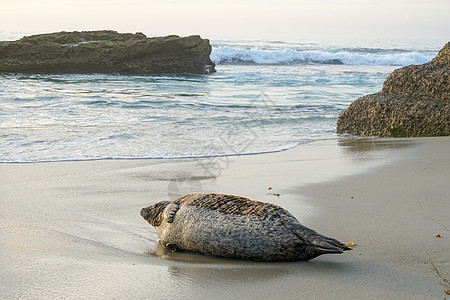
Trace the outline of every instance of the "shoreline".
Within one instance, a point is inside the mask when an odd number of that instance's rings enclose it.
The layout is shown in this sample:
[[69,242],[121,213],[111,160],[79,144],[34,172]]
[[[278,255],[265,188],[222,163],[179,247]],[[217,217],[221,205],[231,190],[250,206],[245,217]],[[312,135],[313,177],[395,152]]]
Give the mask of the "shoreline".
[[[447,186],[450,138],[382,139],[338,139],[308,143],[282,152],[234,157],[221,157],[198,159],[144,160],[111,160],[24,164],[0,163],[0,174],[9,174],[0,178],[0,222],[2,236],[0,240],[1,276],[0,293],[8,298],[59,297],[65,298],[146,297],[152,296],[167,299],[183,297],[204,299],[209,297],[246,298],[277,297],[293,298],[304,297],[343,299],[350,295],[357,298],[391,298],[402,299],[445,298],[444,290],[448,289],[449,243],[448,197],[450,190]],[[355,242],[354,250],[340,255],[325,255],[308,262],[280,263],[263,263],[231,260],[187,253],[170,253],[159,247],[157,234],[139,215],[140,208],[161,200],[169,200],[178,195],[200,191],[234,194],[280,205],[296,216],[304,225],[346,243]],[[433,237],[440,232],[441,238]]]
[[235,157],[255,155],[268,154],[282,152],[298,147],[305,144],[323,141],[328,140],[335,140],[331,138],[329,139],[316,140],[302,143],[296,145],[288,146],[285,148],[273,150],[269,150],[258,152],[231,153],[222,154],[204,155],[188,155],[184,156],[162,157],[108,157],[88,158],[58,159],[50,160],[52,159],[47,159],[32,161],[0,161],[0,164],[25,164],[48,163],[80,162],[101,161],[119,161],[160,160],[177,160],[200,159],[218,158],[227,157]]

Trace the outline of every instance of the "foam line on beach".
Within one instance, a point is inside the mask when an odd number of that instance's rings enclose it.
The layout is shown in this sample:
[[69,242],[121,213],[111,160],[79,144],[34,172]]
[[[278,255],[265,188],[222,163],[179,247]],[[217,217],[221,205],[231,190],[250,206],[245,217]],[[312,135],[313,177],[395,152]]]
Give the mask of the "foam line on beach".
[[277,149],[262,151],[235,153],[216,154],[210,155],[192,155],[170,156],[147,156],[137,157],[115,156],[107,156],[87,158],[77,158],[55,159],[32,160],[28,161],[24,160],[10,161],[0,161],[0,164],[4,163],[7,164],[20,164],[39,163],[62,162],[92,161],[107,160],[161,160],[184,159],[199,159],[218,158],[222,157],[243,156],[265,154],[281,152],[297,147],[299,145],[309,143],[316,140],[311,140],[309,141],[303,141],[299,143],[287,145],[284,147]]

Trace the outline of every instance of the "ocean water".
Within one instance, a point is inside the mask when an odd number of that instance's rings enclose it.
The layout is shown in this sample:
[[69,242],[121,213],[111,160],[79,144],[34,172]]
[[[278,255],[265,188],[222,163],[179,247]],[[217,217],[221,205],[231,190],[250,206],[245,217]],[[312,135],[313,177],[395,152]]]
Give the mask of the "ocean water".
[[[336,121],[339,113],[358,97],[379,91],[385,78],[395,69],[405,65],[425,63],[434,57],[442,46],[438,43],[359,42],[299,41],[294,42],[259,40],[212,40],[213,50],[210,58],[217,64],[217,73],[203,76],[186,74],[149,76],[127,76],[111,74],[84,74],[50,75],[0,74],[0,162],[31,162],[74,160],[199,157],[222,155],[247,154],[281,151],[303,143],[336,137]],[[0,40],[6,40],[12,36],[2,32]]]

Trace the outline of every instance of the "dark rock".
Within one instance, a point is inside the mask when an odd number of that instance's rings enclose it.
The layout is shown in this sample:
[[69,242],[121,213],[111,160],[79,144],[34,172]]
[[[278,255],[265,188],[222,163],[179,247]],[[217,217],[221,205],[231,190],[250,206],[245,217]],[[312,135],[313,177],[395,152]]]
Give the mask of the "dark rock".
[[83,32],[62,32],[29,36],[23,38],[17,41],[7,42],[0,42],[0,72],[25,73],[109,73],[132,74],[183,73],[208,74],[215,71],[214,64],[210,59],[211,47],[209,40],[196,36],[180,37],[173,35],[165,37],[148,38],[142,33],[120,33],[113,31],[87,31]]
[[398,69],[391,73],[385,81],[381,92],[362,97],[354,101],[346,110],[342,112],[337,121],[337,132],[366,136],[385,136],[402,137],[425,136],[437,136],[450,135],[450,84],[449,80],[450,70],[450,41],[444,47],[432,61],[422,65],[412,65]]

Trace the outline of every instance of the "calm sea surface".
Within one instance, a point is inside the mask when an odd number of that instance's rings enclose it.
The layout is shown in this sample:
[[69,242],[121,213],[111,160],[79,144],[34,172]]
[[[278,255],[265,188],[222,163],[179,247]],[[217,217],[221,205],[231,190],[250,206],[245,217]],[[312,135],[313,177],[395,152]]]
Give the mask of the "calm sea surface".
[[[210,58],[217,63],[217,73],[207,76],[189,75],[131,76],[95,74],[83,75],[44,75],[0,74],[0,162],[29,162],[70,160],[191,157],[279,151],[307,142],[336,137],[336,121],[339,113],[358,97],[379,91],[385,78],[395,69],[410,64],[422,64],[432,59],[443,45],[423,42],[385,43],[378,42],[336,44],[331,42],[239,41],[212,40],[213,50]],[[6,40],[8,36],[4,31],[0,36],[0,40]]]

